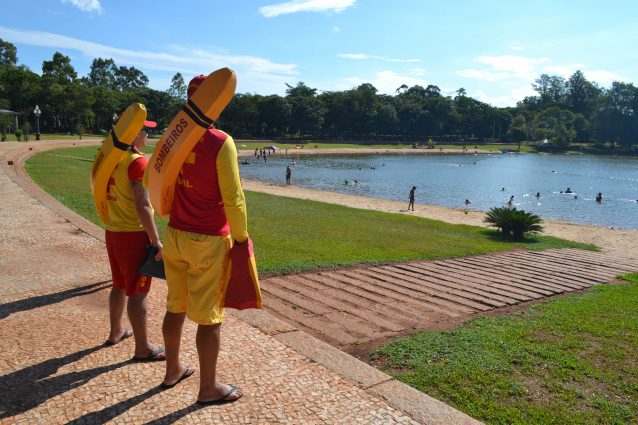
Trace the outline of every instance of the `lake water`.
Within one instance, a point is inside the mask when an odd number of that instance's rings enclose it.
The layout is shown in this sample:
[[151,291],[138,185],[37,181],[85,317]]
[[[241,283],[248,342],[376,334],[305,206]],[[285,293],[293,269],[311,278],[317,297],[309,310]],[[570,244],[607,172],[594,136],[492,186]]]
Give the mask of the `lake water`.
[[[543,218],[627,229],[638,229],[638,158],[607,157],[584,155],[552,155],[548,154],[438,155],[421,153],[405,155],[322,155],[286,156],[282,154],[270,156],[267,162],[248,157],[249,165],[240,165],[243,178],[273,183],[284,183],[286,165],[293,163],[292,184],[303,187],[402,201],[408,204],[408,193],[412,185],[416,186],[416,204],[429,204],[486,211],[495,206],[504,206],[513,194],[515,207],[538,214]],[[598,192],[602,193],[603,201],[599,204],[594,201]],[[472,204],[466,206],[464,200],[469,199]],[[571,194],[563,193],[569,186]],[[542,195],[536,199],[537,191]]]

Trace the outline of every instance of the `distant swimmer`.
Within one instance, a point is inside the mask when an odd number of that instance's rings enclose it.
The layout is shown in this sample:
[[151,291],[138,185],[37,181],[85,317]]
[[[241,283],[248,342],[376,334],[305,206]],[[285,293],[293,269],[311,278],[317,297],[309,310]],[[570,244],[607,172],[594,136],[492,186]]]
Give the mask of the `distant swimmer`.
[[471,204],[471,201],[469,199],[465,199],[465,205],[467,205]]
[[501,191],[505,191],[505,187],[503,187],[502,186]]
[[511,195],[507,203],[508,207],[512,207],[513,205],[514,199],[514,195]]
[[570,187],[567,187],[567,188],[564,193],[570,194],[573,193]]
[[537,192],[535,196],[536,196],[536,197],[538,200],[541,196],[540,192]]
[[601,194],[600,192],[596,195],[595,202],[599,203],[602,203],[602,199],[603,199],[602,193]]

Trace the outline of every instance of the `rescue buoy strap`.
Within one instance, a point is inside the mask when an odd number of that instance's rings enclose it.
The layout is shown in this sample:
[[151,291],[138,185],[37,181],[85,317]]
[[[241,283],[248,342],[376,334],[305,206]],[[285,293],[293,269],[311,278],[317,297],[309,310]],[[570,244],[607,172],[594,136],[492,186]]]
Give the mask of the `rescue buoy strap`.
[[131,147],[131,146],[120,141],[117,137],[114,129],[111,130],[111,135],[114,147],[123,151],[128,151]]
[[209,126],[213,124],[214,121],[203,113],[199,107],[191,100],[193,99],[188,99],[187,101],[187,105],[198,115],[199,119],[205,123],[207,123]]
[[205,129],[207,129],[211,126],[204,122],[199,119],[196,115],[188,106],[189,105],[184,105],[182,109],[196,124],[204,128]]

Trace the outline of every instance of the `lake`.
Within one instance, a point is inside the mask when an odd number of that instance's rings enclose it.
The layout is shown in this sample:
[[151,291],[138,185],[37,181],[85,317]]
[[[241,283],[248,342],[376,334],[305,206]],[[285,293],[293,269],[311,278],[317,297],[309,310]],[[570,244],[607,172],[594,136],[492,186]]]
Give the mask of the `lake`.
[[[288,155],[278,154],[268,157],[267,163],[254,157],[247,158],[250,164],[240,164],[242,177],[270,183],[284,183],[286,165],[292,165],[292,184],[302,187],[340,192],[377,198],[405,201],[407,207],[409,189],[416,185],[416,204],[429,204],[486,211],[495,206],[504,206],[512,195],[515,208],[533,212],[545,219],[552,219],[617,228],[638,229],[638,158],[583,155],[518,154],[463,155],[457,154],[442,155],[421,152],[417,154],[393,155]],[[596,204],[595,197],[601,191],[604,201]],[[472,204],[464,205],[467,198]],[[572,194],[564,193],[568,187]]]

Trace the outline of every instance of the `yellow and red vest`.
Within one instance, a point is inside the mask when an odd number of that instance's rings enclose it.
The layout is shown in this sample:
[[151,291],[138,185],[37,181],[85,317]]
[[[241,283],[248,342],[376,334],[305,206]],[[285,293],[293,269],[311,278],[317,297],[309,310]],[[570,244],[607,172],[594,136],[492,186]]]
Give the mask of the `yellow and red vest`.
[[144,231],[143,227],[137,215],[129,177],[129,167],[132,162],[140,158],[145,162],[144,169],[146,165],[146,159],[139,151],[135,150],[126,152],[122,157],[111,176],[108,183],[107,192],[108,209],[107,214],[108,221],[105,225],[106,230],[118,232],[129,232]]

